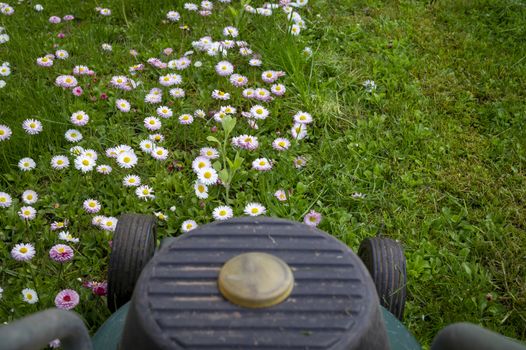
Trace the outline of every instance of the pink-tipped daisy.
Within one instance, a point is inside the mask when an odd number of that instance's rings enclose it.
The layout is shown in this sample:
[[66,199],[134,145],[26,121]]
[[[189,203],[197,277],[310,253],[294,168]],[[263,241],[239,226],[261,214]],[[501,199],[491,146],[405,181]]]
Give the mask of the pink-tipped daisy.
[[66,310],[70,310],[77,306],[80,300],[79,295],[76,291],[69,289],[64,289],[57,294],[54,301],[57,308]]
[[67,245],[61,244],[57,244],[52,247],[49,252],[49,255],[51,259],[57,262],[63,263],[68,261],[72,259],[74,256],[74,252],[72,248]]

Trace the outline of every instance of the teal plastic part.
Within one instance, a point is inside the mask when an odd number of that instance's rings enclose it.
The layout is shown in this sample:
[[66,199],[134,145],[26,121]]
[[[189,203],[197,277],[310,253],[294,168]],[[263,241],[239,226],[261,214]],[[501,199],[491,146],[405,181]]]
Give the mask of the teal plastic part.
[[393,315],[387,310],[383,307],[381,307],[382,315],[383,316],[391,350],[422,350],[419,344],[413,336],[401,322]]
[[[116,311],[101,327],[96,333],[92,339],[94,350],[117,350],[120,341],[129,307],[129,302]],[[402,323],[389,312],[385,308],[381,307],[382,314],[386,328],[389,340],[391,350],[421,350],[420,345]]]
[[129,302],[128,302],[109,317],[104,323],[98,330],[92,339],[93,347],[94,350],[117,350],[121,337],[123,331],[126,318],[129,308]]

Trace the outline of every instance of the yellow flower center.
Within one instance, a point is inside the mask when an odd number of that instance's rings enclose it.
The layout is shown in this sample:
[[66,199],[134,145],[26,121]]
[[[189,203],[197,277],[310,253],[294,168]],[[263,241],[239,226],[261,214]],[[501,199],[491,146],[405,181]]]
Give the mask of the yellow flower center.
[[261,166],[263,166],[267,163],[264,161],[260,161],[259,164]]
[[63,160],[58,160],[57,163],[58,165],[62,165],[63,164]]
[[131,159],[130,157],[124,157],[123,160],[123,162],[128,163],[132,160]]
[[22,213],[26,216],[28,216],[32,213],[28,210],[26,210]]
[[24,167],[29,167],[29,163],[27,162],[25,162],[23,163]]
[[85,166],[87,166],[91,163],[89,161],[85,159],[85,160],[82,161],[82,164]]
[[255,214],[259,212],[259,209],[257,208],[252,208],[251,211],[254,215]]
[[32,122],[32,123],[29,124],[30,128],[35,128],[36,126],[36,124]]
[[27,292],[26,297],[28,300],[32,300],[33,297],[32,294],[28,293]]
[[220,216],[225,216],[227,214],[225,210],[220,210],[219,213]]
[[19,249],[20,253],[24,254],[28,252],[28,249],[25,247],[23,247]]
[[26,198],[29,200],[32,200],[33,199],[33,195],[32,194],[28,194]]
[[64,253],[65,252],[65,248],[61,247],[60,247],[56,250],[60,253]]
[[256,112],[258,114],[262,114],[263,112],[263,110],[261,109],[257,109]]
[[149,193],[150,192],[146,189],[145,189],[142,191],[143,195],[148,195]]
[[72,81],[72,79],[70,78],[66,78],[65,81],[67,83],[71,83]]
[[213,175],[209,172],[206,172],[204,175],[204,176],[206,179],[210,179],[212,176]]

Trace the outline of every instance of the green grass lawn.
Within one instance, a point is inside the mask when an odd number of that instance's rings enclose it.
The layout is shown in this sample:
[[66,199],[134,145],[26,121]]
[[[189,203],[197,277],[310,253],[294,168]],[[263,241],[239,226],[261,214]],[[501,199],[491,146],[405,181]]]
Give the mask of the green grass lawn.
[[[356,249],[363,238],[379,234],[402,241],[408,261],[408,299],[404,323],[426,347],[438,330],[455,321],[470,321],[515,338],[526,340],[526,131],[526,3],[517,0],[487,1],[450,0],[440,1],[312,1],[297,10],[306,26],[297,37],[287,32],[288,22],[283,10],[275,9],[272,16],[247,13],[239,2],[225,4],[215,1],[211,17],[184,10],[182,1],[86,1],[42,0],[43,12],[34,11],[35,2],[10,3],[16,12],[9,16],[0,14],[0,24],[11,39],[0,45],[0,63],[9,61],[11,72],[0,92],[0,125],[8,125],[14,135],[0,143],[0,190],[13,196],[12,206],[0,209],[0,321],[8,321],[54,305],[55,294],[66,287],[80,293],[81,302],[75,309],[94,331],[109,314],[102,299],[81,286],[82,282],[105,280],[111,234],[94,227],[82,204],[88,197],[98,200],[103,208],[98,214],[116,217],[123,212],[162,213],[169,219],[159,221],[161,235],[179,235],[184,220],[194,220],[200,225],[213,221],[213,208],[228,204],[239,217],[248,202],[262,203],[269,215],[301,221],[311,209],[323,215],[319,227]],[[221,59],[233,63],[235,72],[248,77],[248,87],[271,87],[260,79],[262,70],[284,71],[286,75],[275,82],[285,84],[286,94],[269,102],[245,99],[239,89],[213,71]],[[207,200],[195,196],[192,163],[202,147],[216,147],[221,155],[213,164],[225,186],[210,186]],[[158,161],[140,150],[139,143],[150,135],[142,121],[163,104],[175,112],[171,119],[160,118],[168,160]],[[192,48],[192,42],[206,36],[223,41],[222,29],[227,26],[239,28],[239,39],[247,42],[254,55],[242,56],[235,47],[225,57],[211,56]],[[75,259],[63,264],[51,261],[47,251],[59,242],[51,222],[69,220],[69,232],[81,242],[69,244],[75,249]],[[182,76],[186,97],[175,100],[164,86],[162,104],[148,104],[143,100],[151,88],[160,87],[158,77],[173,71]],[[108,164],[114,169],[110,175],[76,170],[70,148],[76,144],[99,154],[98,164]],[[96,75],[76,77],[85,92],[78,97],[54,84],[59,75],[70,74],[75,65],[87,65]],[[127,170],[105,155],[107,149],[123,144],[132,146],[140,159],[136,167]],[[143,201],[121,183],[124,176],[135,173],[154,190],[155,200]],[[19,218],[22,191],[29,189],[38,192],[37,218],[26,222]],[[155,56],[165,62],[181,57],[192,49],[190,68],[180,71],[152,67],[146,60]],[[301,110],[313,116],[306,138],[297,141],[290,135],[294,115]],[[30,262],[15,261],[9,253],[16,243],[33,243],[37,254]],[[260,104],[271,113],[254,131],[241,112]],[[244,134],[258,137],[257,150],[233,149],[230,138]],[[68,50],[68,60],[55,59],[52,67],[39,67],[35,60],[59,49]],[[126,75],[140,84],[126,92],[110,85],[111,76]],[[211,116],[226,104],[238,109],[230,122],[217,123]],[[43,123],[43,132],[31,136],[22,131],[23,120],[35,118]],[[49,160],[56,155],[68,155],[71,165],[67,170],[52,170]],[[179,123],[178,116],[201,109],[208,115],[186,126]],[[251,169],[252,160],[263,157],[274,160],[272,171],[262,172]],[[91,117],[86,126],[73,126],[70,115],[82,109]],[[34,305],[22,301],[21,289],[36,288],[40,301]],[[290,139],[291,149],[279,153],[270,145],[277,136]],[[74,145],[63,137],[67,129],[79,129],[84,139]],[[32,157],[38,166],[26,173],[16,166],[22,157]],[[133,105],[129,113],[120,112],[114,103],[122,97]],[[49,16],[75,15],[75,20],[51,25]],[[232,94],[229,101],[213,100],[211,92],[218,89]],[[287,202],[279,202],[273,195],[278,188],[290,192]],[[179,11],[181,19],[173,24],[165,19],[169,10]],[[98,6],[111,8],[112,16],[102,16],[94,9]],[[145,69],[131,76],[129,67],[143,62]],[[251,67],[247,61],[257,54],[263,66]],[[362,83],[372,79],[377,87],[369,93]],[[293,166],[298,157],[307,161],[303,169]],[[112,44],[112,52],[101,49],[103,43]],[[312,48],[312,58],[304,53],[304,47]],[[162,52],[169,47],[174,51],[169,57]],[[251,6],[261,6],[263,1],[252,1]]]

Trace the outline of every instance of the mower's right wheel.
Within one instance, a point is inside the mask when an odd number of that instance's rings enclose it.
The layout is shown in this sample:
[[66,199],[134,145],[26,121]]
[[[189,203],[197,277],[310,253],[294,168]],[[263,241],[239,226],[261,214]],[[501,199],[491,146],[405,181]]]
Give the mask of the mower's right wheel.
[[383,306],[396,317],[402,321],[405,306],[407,277],[406,272],[406,261],[402,247],[399,243],[391,239],[380,237],[371,237],[362,241],[359,248],[358,255],[364,263],[368,270],[373,280],[382,306]]
[[155,217],[147,215],[133,214],[125,214],[119,217],[117,226],[113,236],[112,247],[108,271],[108,279],[107,302],[108,308],[113,312],[130,300],[137,280],[144,267],[155,253],[156,239],[156,222]]

